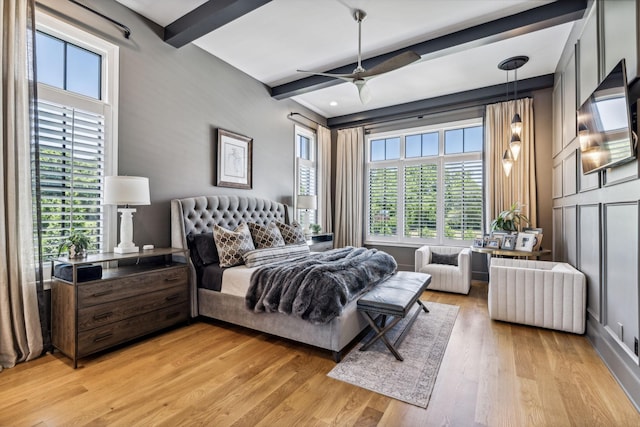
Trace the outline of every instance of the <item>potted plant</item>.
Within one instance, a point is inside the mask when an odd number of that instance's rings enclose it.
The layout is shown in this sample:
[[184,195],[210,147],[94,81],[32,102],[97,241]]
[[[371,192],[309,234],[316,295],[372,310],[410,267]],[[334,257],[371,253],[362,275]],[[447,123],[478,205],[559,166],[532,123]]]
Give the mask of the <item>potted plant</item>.
[[320,225],[318,224],[310,224],[309,228],[313,234],[317,234],[321,232],[322,229]]
[[58,252],[58,257],[64,250],[68,251],[69,258],[82,258],[87,255],[87,251],[91,242],[90,238],[82,232],[78,231],[72,231],[70,235],[59,245]]
[[500,212],[497,218],[492,221],[491,226],[492,231],[501,230],[509,232],[518,231],[522,225],[525,225],[530,223],[527,217],[521,213],[521,207],[519,203],[514,203],[510,208],[510,209]]

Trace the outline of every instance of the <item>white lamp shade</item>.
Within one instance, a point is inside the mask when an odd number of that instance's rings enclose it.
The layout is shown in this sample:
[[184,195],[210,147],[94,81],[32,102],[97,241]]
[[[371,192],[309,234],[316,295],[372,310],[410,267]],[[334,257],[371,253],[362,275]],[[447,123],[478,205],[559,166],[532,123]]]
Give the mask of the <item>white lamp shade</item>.
[[300,209],[304,209],[315,210],[317,207],[317,199],[315,195],[298,195],[297,200],[297,208]]
[[105,176],[104,199],[104,205],[150,205],[149,179],[145,177],[124,176]]

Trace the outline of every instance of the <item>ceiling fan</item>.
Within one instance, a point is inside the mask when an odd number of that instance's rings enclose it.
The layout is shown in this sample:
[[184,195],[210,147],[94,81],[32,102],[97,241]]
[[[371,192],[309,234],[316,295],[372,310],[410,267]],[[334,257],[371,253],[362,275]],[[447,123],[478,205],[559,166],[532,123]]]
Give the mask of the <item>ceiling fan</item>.
[[300,72],[315,75],[325,76],[339,79],[353,83],[358,89],[361,102],[365,104],[369,102],[371,98],[371,94],[368,87],[366,86],[366,82],[376,76],[396,70],[412,63],[420,59],[420,55],[412,51],[407,51],[397,55],[375,66],[369,70],[362,68],[361,41],[361,27],[362,21],[366,18],[366,14],[363,10],[355,9],[353,16],[358,24],[358,64],[351,74],[342,74],[315,72],[300,70],[296,70]]

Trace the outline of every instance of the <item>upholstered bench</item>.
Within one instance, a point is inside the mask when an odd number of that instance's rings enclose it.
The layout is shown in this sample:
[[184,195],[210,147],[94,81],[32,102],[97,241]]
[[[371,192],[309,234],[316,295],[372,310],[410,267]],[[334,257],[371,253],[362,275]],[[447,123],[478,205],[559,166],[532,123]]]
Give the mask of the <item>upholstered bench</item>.
[[[396,349],[400,344],[420,313],[420,308],[415,312],[400,335],[392,345],[385,335],[398,323],[409,314],[413,305],[417,303],[421,309],[428,313],[428,309],[424,305],[419,298],[431,281],[430,274],[400,271],[381,283],[377,285],[357,300],[357,309],[362,312],[364,316],[376,333],[373,337],[364,344],[360,349],[362,351],[366,350],[380,338],[398,361],[404,360]],[[395,318],[389,324],[385,324],[389,316]],[[376,324],[376,318],[380,319],[380,324]]]

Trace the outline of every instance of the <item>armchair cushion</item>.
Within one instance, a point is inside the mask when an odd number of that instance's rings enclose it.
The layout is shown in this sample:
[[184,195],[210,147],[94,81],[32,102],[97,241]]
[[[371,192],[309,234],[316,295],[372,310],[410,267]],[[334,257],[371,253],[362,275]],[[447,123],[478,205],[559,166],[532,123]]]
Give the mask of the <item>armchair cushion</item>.
[[447,265],[458,266],[458,260],[459,254],[453,253],[455,254],[440,254],[432,251],[431,256],[431,264],[443,264]]

